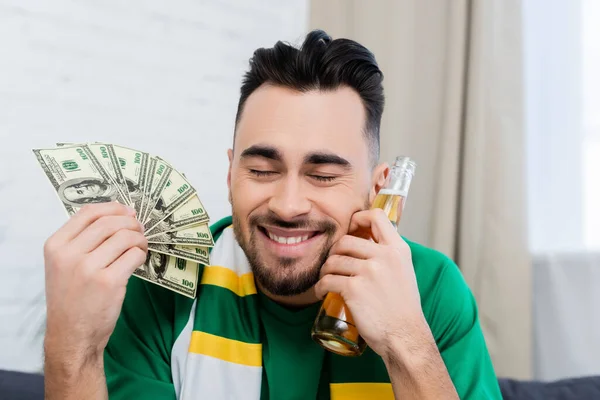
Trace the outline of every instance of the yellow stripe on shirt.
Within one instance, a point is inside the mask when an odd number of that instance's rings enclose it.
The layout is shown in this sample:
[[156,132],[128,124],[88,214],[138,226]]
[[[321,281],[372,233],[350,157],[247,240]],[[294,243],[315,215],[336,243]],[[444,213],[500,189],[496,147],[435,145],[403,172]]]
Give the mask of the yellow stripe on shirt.
[[330,399],[333,400],[394,400],[394,396],[391,384],[389,383],[330,383]]
[[247,343],[218,336],[199,331],[193,331],[190,342],[189,353],[201,354],[233,363],[257,367],[262,366],[262,344]]
[[257,292],[253,275],[251,272],[241,275],[237,275],[233,270],[219,266],[206,266],[203,271],[202,275],[201,284],[208,285],[213,285],[225,288],[230,290],[241,297],[258,293]]

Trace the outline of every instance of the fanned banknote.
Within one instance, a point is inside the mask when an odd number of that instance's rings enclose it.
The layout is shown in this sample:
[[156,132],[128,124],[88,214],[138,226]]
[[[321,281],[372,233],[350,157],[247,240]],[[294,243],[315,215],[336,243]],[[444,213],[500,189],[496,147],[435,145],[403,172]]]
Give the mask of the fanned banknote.
[[50,181],[69,215],[73,215],[82,207],[87,204],[117,201],[124,204],[129,204],[116,184],[88,146],[84,145],[72,145],[48,149],[37,149],[33,150],[41,167]]
[[164,175],[168,175],[166,180],[164,177],[159,178],[155,190],[152,194],[149,206],[146,208],[143,222],[145,226],[146,230],[155,226],[175,212],[178,208],[182,206],[196,194],[196,191],[183,175],[168,165],[164,160],[158,159],[157,165],[167,165],[167,169],[165,169]]
[[144,224],[149,244],[149,250],[145,263],[134,271],[134,276],[191,298],[196,297],[200,266],[210,264],[209,249],[215,244],[208,225],[209,217],[194,188],[184,175],[163,159],[150,153],[123,146],[101,142],[85,143],[74,143],[60,142],[53,148],[32,150],[70,217],[86,204],[116,201],[134,208],[138,219]]
[[149,251],[145,263],[134,271],[134,275],[140,278],[191,298],[195,298],[196,294],[199,268],[199,263],[161,253]]
[[209,253],[208,248],[166,244],[161,244],[149,243],[148,246],[149,250],[159,253],[173,256],[206,265],[209,261]]
[[149,243],[158,243],[197,246],[212,247],[214,244],[213,239],[208,224],[200,224],[177,230],[168,232],[164,232],[153,235],[146,235]]
[[146,236],[149,237],[165,232],[169,232],[183,229],[192,226],[209,222],[208,215],[198,196],[194,195],[183,204],[164,219],[153,226],[146,229]]
[[146,180],[146,173],[148,168],[149,158],[149,153],[136,150],[130,148],[117,145],[113,145],[114,150],[120,163],[131,201],[132,206],[138,215],[141,211]]
[[[121,166],[112,144],[96,143],[89,143],[87,145],[97,159],[102,165],[110,177],[129,205],[131,205],[131,201]],[[57,143],[57,147],[71,146],[75,143],[68,143]]]

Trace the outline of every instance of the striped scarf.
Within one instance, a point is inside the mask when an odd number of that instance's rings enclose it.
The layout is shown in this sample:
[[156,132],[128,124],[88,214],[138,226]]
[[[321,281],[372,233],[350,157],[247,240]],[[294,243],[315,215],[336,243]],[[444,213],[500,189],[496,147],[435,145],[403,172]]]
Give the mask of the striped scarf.
[[[195,314],[180,396],[182,400],[203,399],[237,399],[260,400],[262,372],[262,348],[260,330],[259,301],[253,276],[246,256],[234,237],[233,229],[220,227],[215,234],[216,243],[211,253],[211,265],[203,268],[201,280],[201,286],[196,303]],[[368,349],[360,358],[350,358],[331,355],[329,364],[331,399],[394,399],[383,361],[373,352]],[[360,374],[355,373],[361,369],[368,371]],[[311,366],[318,369],[322,366]],[[358,382],[357,375],[361,378]]]

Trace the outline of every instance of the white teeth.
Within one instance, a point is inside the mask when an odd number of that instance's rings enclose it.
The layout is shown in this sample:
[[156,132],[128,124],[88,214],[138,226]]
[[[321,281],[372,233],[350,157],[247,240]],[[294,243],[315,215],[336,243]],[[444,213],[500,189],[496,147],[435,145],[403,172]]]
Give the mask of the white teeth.
[[302,242],[308,240],[309,236],[309,235],[300,236],[296,237],[280,237],[275,235],[270,232],[266,231],[270,239],[279,243],[284,244],[294,244]]

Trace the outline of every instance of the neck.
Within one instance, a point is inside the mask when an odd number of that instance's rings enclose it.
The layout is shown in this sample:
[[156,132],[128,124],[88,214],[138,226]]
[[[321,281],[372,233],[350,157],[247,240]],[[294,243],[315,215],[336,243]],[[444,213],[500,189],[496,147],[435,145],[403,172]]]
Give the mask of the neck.
[[306,291],[300,294],[291,296],[285,296],[277,295],[270,293],[267,289],[266,291],[259,282],[256,282],[258,289],[269,298],[274,301],[280,304],[291,307],[298,307],[307,306],[315,303],[319,301],[316,295],[313,287]]

